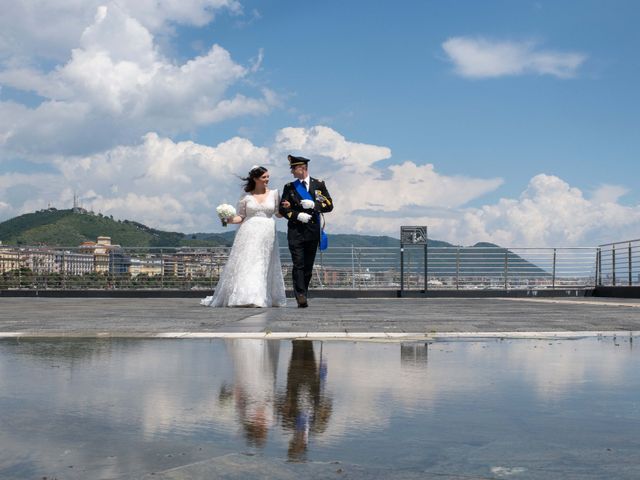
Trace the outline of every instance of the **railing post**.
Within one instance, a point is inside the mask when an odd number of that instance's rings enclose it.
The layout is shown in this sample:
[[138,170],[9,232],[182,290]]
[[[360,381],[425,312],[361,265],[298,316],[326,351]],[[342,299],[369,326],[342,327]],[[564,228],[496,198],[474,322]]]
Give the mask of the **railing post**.
[[612,285],[616,287],[616,260],[615,243],[612,247]]
[[402,296],[404,289],[404,248],[402,245],[400,248],[400,296]]
[[596,285],[601,286],[602,286],[602,268],[601,249],[602,248],[598,247],[596,253],[596,272],[595,279]]
[[355,289],[355,256],[354,247],[355,246],[351,245],[351,249],[352,271],[352,288]]
[[552,274],[552,290],[555,290],[556,270],[556,260],[557,252],[555,247],[553,250],[553,255]]
[[62,276],[62,290],[66,290],[67,285],[66,272],[66,257],[64,249],[62,252],[62,260],[61,264]]
[[505,250],[504,267],[504,287],[505,291],[508,290],[508,250]]
[[164,259],[163,250],[164,249],[160,248],[161,264],[161,290],[164,289],[164,277],[165,263]]
[[459,279],[460,269],[460,246],[456,247],[456,290],[459,290],[459,285],[460,277]]
[[425,293],[427,292],[428,284],[428,246],[426,242],[425,241],[424,254],[424,287]]
[[362,270],[361,255],[361,251],[359,248],[357,252],[354,249],[355,257],[357,258],[358,262],[357,261],[358,267],[357,271],[358,273],[358,289],[361,289],[363,285],[363,281],[364,281]]
[[633,281],[632,276],[632,251],[631,242],[629,242],[628,247],[628,286],[632,286]]

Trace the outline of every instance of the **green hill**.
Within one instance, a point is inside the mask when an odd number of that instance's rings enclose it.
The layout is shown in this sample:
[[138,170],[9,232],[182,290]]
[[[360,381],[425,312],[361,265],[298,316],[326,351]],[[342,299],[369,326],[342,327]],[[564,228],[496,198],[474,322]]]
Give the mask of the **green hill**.
[[66,210],[49,209],[22,215],[0,223],[0,240],[6,245],[41,245],[74,247],[85,241],[96,241],[98,236],[111,236],[112,243],[127,247],[212,246],[227,244],[225,240],[213,237],[205,241],[199,241],[182,233],[157,230],[136,222],[127,220],[115,220],[111,217],[90,213],[77,213],[70,209]]

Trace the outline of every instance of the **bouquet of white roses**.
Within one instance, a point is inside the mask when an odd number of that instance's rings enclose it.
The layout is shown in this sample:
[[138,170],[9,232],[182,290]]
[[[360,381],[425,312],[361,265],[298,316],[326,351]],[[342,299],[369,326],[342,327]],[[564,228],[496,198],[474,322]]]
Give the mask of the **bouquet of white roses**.
[[220,204],[216,209],[217,214],[221,220],[223,226],[226,227],[227,225],[227,219],[234,217],[236,214],[236,210],[232,205],[226,204]]

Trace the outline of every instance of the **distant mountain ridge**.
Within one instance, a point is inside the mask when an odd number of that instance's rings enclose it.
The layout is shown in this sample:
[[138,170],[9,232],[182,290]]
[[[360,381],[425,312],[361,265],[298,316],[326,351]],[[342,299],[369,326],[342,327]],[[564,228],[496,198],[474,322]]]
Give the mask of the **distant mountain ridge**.
[[[399,247],[399,239],[387,236],[377,236],[353,234],[329,234],[330,247],[391,247],[395,248]],[[236,230],[234,229],[227,232],[219,234],[215,233],[197,233],[190,235],[191,238],[206,241],[210,239],[218,240],[223,239],[229,246],[233,241]],[[428,239],[428,245],[431,247],[453,247],[454,245],[443,241]],[[287,246],[286,232],[278,231],[278,241],[281,246]]]

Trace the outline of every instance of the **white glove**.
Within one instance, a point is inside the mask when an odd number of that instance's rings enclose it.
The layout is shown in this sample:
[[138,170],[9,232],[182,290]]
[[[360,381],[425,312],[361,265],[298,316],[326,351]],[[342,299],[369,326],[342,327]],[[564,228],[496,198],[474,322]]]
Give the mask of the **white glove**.
[[301,204],[304,209],[313,209],[315,206],[315,202],[312,200],[307,199],[303,199],[302,201],[301,199]]
[[300,213],[298,213],[297,218],[300,222],[305,223],[305,224],[308,223],[312,216],[306,213],[302,212]]

